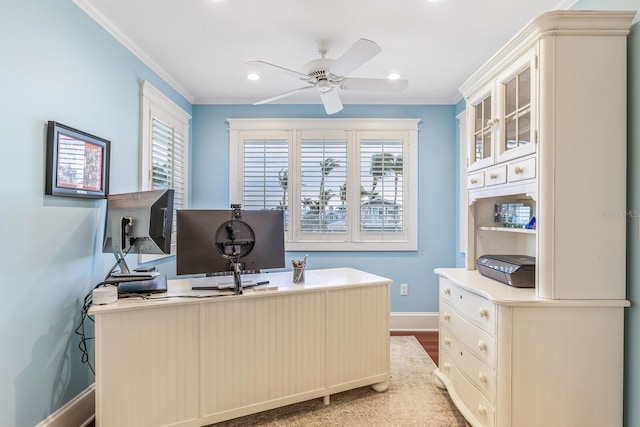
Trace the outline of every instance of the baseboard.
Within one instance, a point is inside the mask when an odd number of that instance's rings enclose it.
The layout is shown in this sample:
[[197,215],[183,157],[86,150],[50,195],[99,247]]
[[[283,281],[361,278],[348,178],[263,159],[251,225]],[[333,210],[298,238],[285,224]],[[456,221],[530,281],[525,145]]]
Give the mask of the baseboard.
[[81,393],[43,421],[36,425],[36,427],[82,427],[87,425],[95,418],[95,384],[91,384],[88,388]]
[[439,312],[392,312],[390,315],[390,331],[437,331],[439,323]]

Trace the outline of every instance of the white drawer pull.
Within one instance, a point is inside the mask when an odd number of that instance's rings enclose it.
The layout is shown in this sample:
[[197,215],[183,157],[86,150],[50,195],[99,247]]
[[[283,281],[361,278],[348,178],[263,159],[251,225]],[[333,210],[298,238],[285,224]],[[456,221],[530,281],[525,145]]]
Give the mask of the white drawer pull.
[[443,290],[443,294],[445,295],[449,295],[451,294],[451,290],[450,288],[446,288]]
[[479,311],[479,316],[484,318],[488,318],[489,316],[489,310],[488,310],[484,308],[480,308]]
[[494,180],[498,178],[498,174],[496,173],[491,173],[490,175],[490,179],[493,180]]
[[447,371],[451,370],[450,369],[450,364],[447,362],[446,361],[443,365],[443,369]]
[[448,337],[444,337],[443,340],[443,344],[447,346],[450,346],[451,344],[451,339]]
[[443,315],[443,319],[447,321],[449,321],[451,317],[450,313],[446,312],[444,312]]
[[484,341],[480,340],[479,340],[477,345],[479,350],[482,351],[486,351],[488,348],[487,344]]
[[519,166],[518,166],[514,168],[514,172],[517,176],[518,175],[524,172],[524,168]]
[[485,407],[481,404],[478,404],[477,410],[479,414],[483,416],[486,415],[487,411]]
[[472,178],[470,181],[471,184],[477,184],[478,182],[479,181],[475,178]]
[[478,379],[481,381],[479,382],[486,383],[487,381],[487,376],[483,372],[479,372],[478,375]]

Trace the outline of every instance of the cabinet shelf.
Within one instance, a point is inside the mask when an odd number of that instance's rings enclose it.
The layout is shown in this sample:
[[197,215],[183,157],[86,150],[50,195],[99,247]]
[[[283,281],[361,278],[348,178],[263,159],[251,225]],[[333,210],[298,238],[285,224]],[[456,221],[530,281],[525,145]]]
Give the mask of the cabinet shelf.
[[532,234],[536,234],[536,230],[532,229],[514,228],[504,227],[484,226],[480,226],[479,225],[478,230],[483,231],[491,231],[504,232],[513,233]]

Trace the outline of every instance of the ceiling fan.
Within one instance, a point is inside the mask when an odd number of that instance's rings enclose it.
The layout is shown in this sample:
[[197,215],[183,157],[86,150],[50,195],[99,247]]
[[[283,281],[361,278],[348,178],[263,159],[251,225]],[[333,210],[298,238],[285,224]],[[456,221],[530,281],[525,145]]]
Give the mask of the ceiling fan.
[[343,106],[338,93],[338,89],[345,90],[385,92],[400,92],[408,87],[408,81],[399,79],[395,80],[370,78],[356,78],[344,77],[381,52],[381,47],[371,40],[361,38],[355,43],[341,56],[337,59],[331,59],[326,57],[328,50],[328,40],[322,39],[317,41],[320,58],[309,61],[303,67],[303,72],[299,72],[263,61],[248,61],[249,64],[265,65],[286,73],[306,82],[305,86],[288,91],[252,104],[257,105],[268,103],[297,93],[315,88],[319,93],[327,114],[333,114],[342,110]]

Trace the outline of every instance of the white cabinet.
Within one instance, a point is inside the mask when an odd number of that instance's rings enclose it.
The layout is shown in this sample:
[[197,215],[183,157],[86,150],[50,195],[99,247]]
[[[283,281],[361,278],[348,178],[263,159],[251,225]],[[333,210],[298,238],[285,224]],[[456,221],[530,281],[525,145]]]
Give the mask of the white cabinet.
[[507,67],[499,74],[485,83],[483,87],[467,98],[469,129],[468,139],[470,143],[469,172],[530,154],[535,153],[536,131],[536,111],[538,71],[537,64],[537,49],[533,48]]
[[[625,293],[626,223],[607,218],[605,212],[625,212],[626,205],[626,38],[634,12],[552,11],[534,19],[459,88],[466,99],[469,147],[468,188],[469,214],[467,268],[475,269],[475,260],[480,256],[504,248],[500,253],[512,253],[516,249],[537,259],[536,290],[538,297],[550,299],[624,299]],[[516,231],[509,238],[502,232],[487,232],[487,212],[493,212],[496,201],[503,203],[521,202],[530,207],[536,219],[536,232],[527,234]],[[492,154],[479,159],[479,151],[490,150]]]
[[[533,289],[512,288],[465,269],[437,269],[440,279],[440,346],[439,367],[435,372],[456,405],[472,426],[559,427],[573,426],[594,427],[622,425],[623,373],[622,369],[624,311],[627,301],[555,301],[538,299]],[[598,343],[593,344],[596,335]]]
[[[612,219],[608,212],[626,210],[626,38],[635,12],[577,11],[552,11],[534,19],[460,87],[467,103],[468,175],[467,266],[463,269],[435,269],[440,278],[440,366],[435,372],[462,413],[473,426],[587,426],[622,425],[623,336],[626,278],[626,221]],[[482,254],[524,254],[536,257],[535,289],[516,289],[478,274],[475,263]],[[501,223],[502,207],[518,204],[536,217],[536,229],[512,228]],[[593,336],[598,336],[598,346],[592,345]]]

